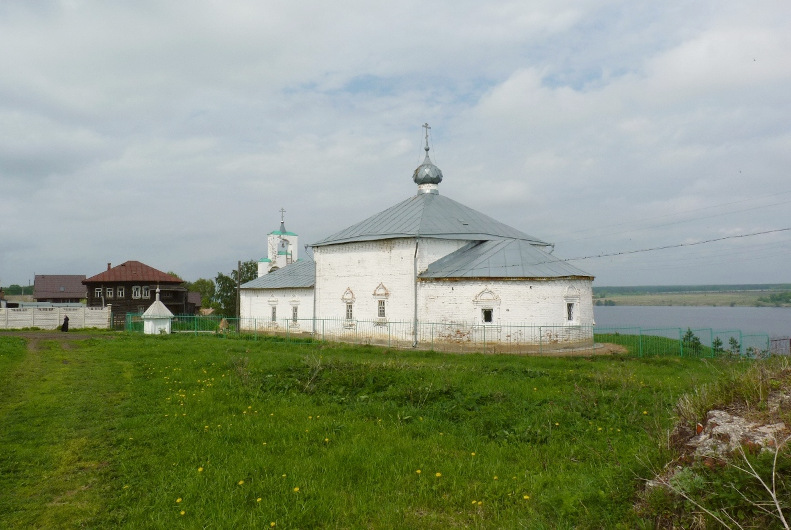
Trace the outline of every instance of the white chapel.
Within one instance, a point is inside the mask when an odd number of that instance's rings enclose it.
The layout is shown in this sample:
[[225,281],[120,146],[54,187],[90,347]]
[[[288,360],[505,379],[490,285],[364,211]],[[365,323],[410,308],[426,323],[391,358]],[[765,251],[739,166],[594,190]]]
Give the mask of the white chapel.
[[486,334],[489,341],[505,341],[573,343],[591,341],[593,333],[592,275],[552,255],[553,245],[509,226],[440,194],[443,172],[430,160],[427,123],[424,161],[413,172],[416,194],[362,221],[312,244],[313,259],[297,260],[296,235],[286,231],[282,217],[280,230],[269,233],[268,256],[259,263],[259,278],[241,286],[241,325],[249,329],[294,328],[306,332],[320,332],[341,339],[347,334],[395,337],[414,346],[444,340],[477,340],[477,335]]

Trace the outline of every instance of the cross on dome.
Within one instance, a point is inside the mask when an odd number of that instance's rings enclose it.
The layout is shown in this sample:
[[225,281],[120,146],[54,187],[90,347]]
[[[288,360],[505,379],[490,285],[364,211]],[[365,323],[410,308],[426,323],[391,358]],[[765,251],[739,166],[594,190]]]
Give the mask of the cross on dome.
[[426,155],[422,164],[416,168],[413,174],[413,181],[417,184],[419,189],[418,193],[438,193],[437,186],[442,180],[443,176],[442,172],[437,166],[433,164],[429,156],[429,149],[430,151],[428,136],[431,128],[427,122],[422,126],[425,130],[425,147]]

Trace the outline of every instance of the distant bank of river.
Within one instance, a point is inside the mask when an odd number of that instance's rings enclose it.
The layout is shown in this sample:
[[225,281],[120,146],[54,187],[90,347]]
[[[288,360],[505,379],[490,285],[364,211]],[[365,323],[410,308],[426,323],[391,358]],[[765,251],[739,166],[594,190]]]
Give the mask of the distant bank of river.
[[699,329],[712,328],[716,330],[740,330],[747,334],[764,333],[772,337],[791,337],[791,307],[717,307],[695,306],[594,306],[595,323],[598,328],[631,326],[646,328],[666,328],[671,327]]

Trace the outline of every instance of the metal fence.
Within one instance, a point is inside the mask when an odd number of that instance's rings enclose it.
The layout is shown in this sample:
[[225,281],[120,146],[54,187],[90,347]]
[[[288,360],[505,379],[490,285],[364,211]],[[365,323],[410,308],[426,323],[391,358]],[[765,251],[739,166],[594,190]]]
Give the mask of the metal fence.
[[627,347],[638,355],[675,355],[687,357],[698,357],[737,356],[760,357],[771,354],[769,334],[748,334],[738,330],[719,330],[711,328],[651,328],[629,327],[597,327],[595,338],[598,343],[615,343]]
[[[449,352],[470,352],[554,355],[584,355],[628,349],[638,355],[668,355],[706,357],[737,355],[755,357],[770,353],[770,342],[767,334],[746,334],[738,330],[727,330],[676,328],[603,327],[562,325],[550,326],[520,325],[479,325],[460,322],[450,323],[419,323],[416,330],[412,322],[398,322],[333,319],[285,319],[274,321],[267,319],[241,319],[213,316],[190,316],[178,315],[171,322],[171,333],[214,334],[222,336],[242,336],[255,340],[267,337],[277,337],[287,342],[335,341],[363,345],[375,345],[398,349],[422,349]],[[143,323],[140,314],[127,314],[125,330],[132,332],[143,332]]]

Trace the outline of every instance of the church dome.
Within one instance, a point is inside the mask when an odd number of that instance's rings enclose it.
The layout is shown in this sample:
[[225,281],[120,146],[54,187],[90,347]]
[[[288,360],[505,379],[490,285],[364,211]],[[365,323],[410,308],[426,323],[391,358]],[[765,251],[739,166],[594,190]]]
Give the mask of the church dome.
[[428,184],[438,184],[442,181],[443,177],[442,171],[435,165],[431,162],[428,152],[430,147],[426,146],[425,148],[426,154],[425,158],[422,164],[416,168],[413,174],[413,179],[415,183],[419,185]]

